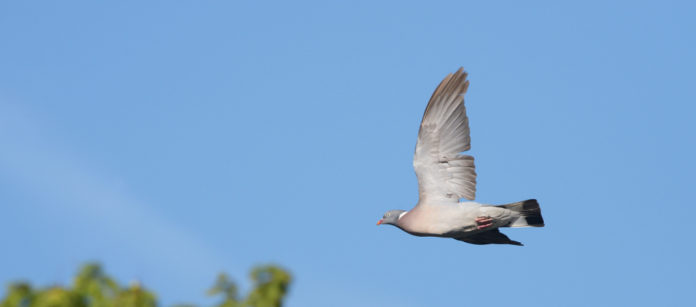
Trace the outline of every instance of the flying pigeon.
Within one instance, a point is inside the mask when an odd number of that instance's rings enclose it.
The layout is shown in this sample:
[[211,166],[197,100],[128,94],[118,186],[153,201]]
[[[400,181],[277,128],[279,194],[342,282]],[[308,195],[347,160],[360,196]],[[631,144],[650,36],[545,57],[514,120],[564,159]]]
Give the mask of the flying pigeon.
[[538,202],[534,199],[502,205],[488,205],[470,201],[459,202],[461,198],[474,201],[476,188],[476,175],[473,156],[461,154],[470,149],[469,125],[463,98],[469,86],[466,72],[461,68],[453,74],[449,74],[439,85],[434,92],[425,110],[420,127],[413,162],[419,185],[419,200],[416,206],[409,211],[403,210],[390,210],[376,223],[393,225],[412,235],[453,238],[457,240],[473,244],[501,244],[522,245],[522,243],[510,239],[499,231],[499,227],[543,227],[544,223]]

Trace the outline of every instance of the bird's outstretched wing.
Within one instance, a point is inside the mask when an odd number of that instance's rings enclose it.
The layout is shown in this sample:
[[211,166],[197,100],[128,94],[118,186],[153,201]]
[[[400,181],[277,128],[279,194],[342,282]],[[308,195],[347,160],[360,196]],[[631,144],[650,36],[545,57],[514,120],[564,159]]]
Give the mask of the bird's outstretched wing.
[[455,237],[455,239],[465,242],[478,245],[491,244],[508,244],[522,246],[524,245],[520,242],[509,239],[506,235],[502,233],[497,228],[495,229],[486,231],[472,235],[464,237]]
[[460,154],[470,149],[469,126],[463,96],[466,92],[469,84],[466,73],[461,67],[457,72],[448,75],[440,84],[434,92],[426,108],[419,131],[413,163],[419,184],[419,204],[434,202],[446,202],[457,203],[462,198],[473,200],[475,196],[476,186],[476,175],[473,156]]

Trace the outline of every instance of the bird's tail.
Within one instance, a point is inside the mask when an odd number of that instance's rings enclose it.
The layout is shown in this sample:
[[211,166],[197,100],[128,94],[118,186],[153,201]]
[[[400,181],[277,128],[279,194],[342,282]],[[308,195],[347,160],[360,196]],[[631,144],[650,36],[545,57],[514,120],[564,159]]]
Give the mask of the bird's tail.
[[518,213],[519,217],[512,221],[507,227],[544,227],[544,222],[539,205],[536,199],[530,199],[524,201],[503,205],[498,206]]

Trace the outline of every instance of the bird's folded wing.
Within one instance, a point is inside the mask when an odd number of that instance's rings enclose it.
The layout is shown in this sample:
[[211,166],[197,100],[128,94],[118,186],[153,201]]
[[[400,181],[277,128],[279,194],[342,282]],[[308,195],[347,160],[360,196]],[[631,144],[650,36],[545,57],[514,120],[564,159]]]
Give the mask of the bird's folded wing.
[[426,108],[420,128],[414,158],[414,168],[418,178],[420,203],[437,202],[448,202],[457,203],[462,198],[473,200],[475,196],[476,184],[476,176],[473,156],[460,154],[470,149],[469,126],[463,96],[466,92],[469,84],[466,73],[460,68],[456,73],[450,74],[442,81],[433,94]]

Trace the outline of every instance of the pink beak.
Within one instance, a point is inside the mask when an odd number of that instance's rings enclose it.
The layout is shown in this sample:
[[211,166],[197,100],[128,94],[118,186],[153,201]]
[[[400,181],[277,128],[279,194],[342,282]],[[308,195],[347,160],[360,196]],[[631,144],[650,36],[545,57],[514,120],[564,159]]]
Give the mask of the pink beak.
[[377,222],[377,226],[378,225],[382,224],[383,220],[381,219]]

